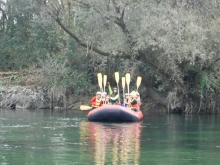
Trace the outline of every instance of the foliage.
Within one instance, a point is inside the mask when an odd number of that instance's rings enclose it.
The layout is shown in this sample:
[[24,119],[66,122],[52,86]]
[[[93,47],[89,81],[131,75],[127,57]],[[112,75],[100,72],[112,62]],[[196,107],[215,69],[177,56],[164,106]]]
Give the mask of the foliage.
[[[132,79],[134,84],[137,74],[141,74],[145,83],[145,87],[154,87],[161,94],[169,95],[169,92],[178,92],[187,97],[186,103],[192,103],[188,100],[194,99],[192,108],[197,107],[210,96],[215,100],[219,92],[220,82],[220,72],[218,67],[220,59],[219,53],[220,49],[220,35],[219,31],[220,27],[220,2],[213,0],[208,1],[188,0],[148,0],[144,1],[134,0],[125,0],[121,1],[111,0],[107,1],[99,0],[50,0],[46,1],[40,0],[22,0],[18,1],[12,0],[8,0],[7,3],[1,5],[2,16],[0,23],[0,31],[2,38],[0,38],[0,57],[1,69],[13,69],[26,67],[33,65],[44,68],[47,76],[54,75],[50,82],[57,85],[69,85],[82,87],[91,83],[96,84],[96,72],[102,72],[109,75],[109,80],[113,82],[114,78],[112,73],[117,70],[123,75],[127,72],[131,72],[133,76]],[[72,76],[73,82],[68,78]],[[150,77],[151,83],[147,83]],[[178,93],[172,95],[178,97]],[[81,75],[78,79],[76,75]],[[4,13],[7,17],[3,17]]]
[[28,68],[32,67],[36,68],[37,76],[41,84],[52,86],[59,86],[72,87],[77,92],[83,91],[83,87],[88,86],[88,90],[91,86],[87,71],[88,69],[88,62],[82,62],[85,57],[85,53],[78,50],[78,47],[75,42],[58,27],[53,19],[42,20],[41,15],[42,14],[40,8],[34,5],[32,0],[9,0],[5,3],[1,2],[1,10],[6,16],[1,18],[0,27],[1,38],[0,39],[0,69],[5,71],[10,70],[14,70]]
[[43,77],[39,77],[39,79],[43,81],[39,82],[41,84],[47,84],[51,87],[58,86],[60,86],[68,88],[72,88],[75,92],[76,93],[83,91],[83,90],[86,86],[88,89],[91,85],[87,75],[81,71],[70,67],[68,67],[69,63],[65,57],[58,54],[54,54],[50,55],[48,53],[47,58],[47,60],[41,60],[39,61],[39,65],[40,69],[35,68],[37,69],[39,73],[38,75]]

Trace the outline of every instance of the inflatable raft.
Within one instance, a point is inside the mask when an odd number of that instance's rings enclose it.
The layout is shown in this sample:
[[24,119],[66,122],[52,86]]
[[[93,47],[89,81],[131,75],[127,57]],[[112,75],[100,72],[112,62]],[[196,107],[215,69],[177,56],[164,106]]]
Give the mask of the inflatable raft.
[[136,111],[129,109],[131,108],[126,108],[119,105],[104,105],[100,107],[93,110],[89,112],[87,116],[89,121],[105,121],[110,122],[108,121],[125,122],[137,122],[143,119],[143,114],[140,110]]

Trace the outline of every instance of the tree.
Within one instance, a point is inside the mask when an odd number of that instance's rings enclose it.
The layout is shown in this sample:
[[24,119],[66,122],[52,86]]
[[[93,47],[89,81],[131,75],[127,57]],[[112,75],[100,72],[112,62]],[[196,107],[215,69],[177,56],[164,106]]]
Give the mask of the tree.
[[[75,93],[85,92],[85,87],[89,88],[90,84],[87,73],[88,66],[88,62],[81,63],[82,59],[84,59],[86,55],[80,51],[73,41],[74,40],[62,31],[52,18],[45,21],[41,19],[40,15],[42,14],[38,6],[34,5],[32,0],[7,0],[6,2],[0,1],[0,11],[2,11],[0,22],[0,70],[6,71],[11,70],[30,69],[31,75],[35,74],[34,76],[40,85],[52,87],[57,86],[67,87],[73,89]],[[43,1],[38,1],[38,3],[43,3]],[[79,54],[82,56],[75,56]]]
[[[180,98],[185,97],[186,102],[180,106],[185,106],[190,104],[194,107],[199,106],[199,112],[203,105],[210,105],[212,101],[207,104],[207,100],[206,95],[212,93],[215,98],[219,90],[219,71],[217,67],[219,60],[219,19],[220,14],[219,9],[220,5],[219,2],[212,0],[211,1],[171,0],[162,1],[156,0],[149,0],[145,1],[137,0],[123,0],[119,1],[111,0],[106,1],[100,0],[49,0],[40,5],[46,15],[54,19],[61,28],[78,43],[78,45],[84,47],[86,51],[91,50],[100,55],[110,57],[127,59],[131,60],[144,70],[143,68],[148,68],[157,76],[153,76],[155,80],[160,81],[160,85],[157,85],[159,92],[172,92],[176,96],[177,92],[182,94]],[[142,74],[143,78],[149,76],[149,72]],[[175,103],[174,99],[169,101]],[[194,101],[191,103],[190,98]]]

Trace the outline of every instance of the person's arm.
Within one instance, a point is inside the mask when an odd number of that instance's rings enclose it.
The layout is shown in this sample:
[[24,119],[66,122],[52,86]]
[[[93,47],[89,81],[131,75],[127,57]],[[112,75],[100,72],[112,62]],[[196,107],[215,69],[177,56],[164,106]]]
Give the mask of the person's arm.
[[109,83],[108,84],[109,95],[112,95],[113,93],[113,92]]
[[96,101],[96,97],[93,97],[90,101],[91,104]]
[[115,97],[110,97],[111,100],[117,100],[119,97],[118,93]]

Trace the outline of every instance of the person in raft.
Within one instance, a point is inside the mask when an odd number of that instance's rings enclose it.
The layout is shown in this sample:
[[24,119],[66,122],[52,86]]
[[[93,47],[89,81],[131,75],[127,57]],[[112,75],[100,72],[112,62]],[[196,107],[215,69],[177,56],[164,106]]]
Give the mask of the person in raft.
[[110,104],[114,105],[115,104],[119,104],[119,98],[118,91],[116,87],[113,88],[113,92],[109,82],[108,83],[107,82],[110,96]]
[[125,107],[129,107],[129,104],[130,96],[127,92],[125,95],[124,103],[123,106]]
[[102,92],[101,97],[102,103],[103,105],[106,99],[107,93],[106,92]]
[[110,105],[110,96],[108,94],[105,98],[105,100],[103,104],[104,105]]
[[102,106],[101,96],[101,92],[97,92],[96,94],[97,95],[93,97],[90,101],[90,102],[92,105],[92,109],[94,109],[98,107]]
[[130,94],[131,97],[130,102],[130,106],[131,110],[138,111],[137,97],[137,95],[135,91],[132,91]]

